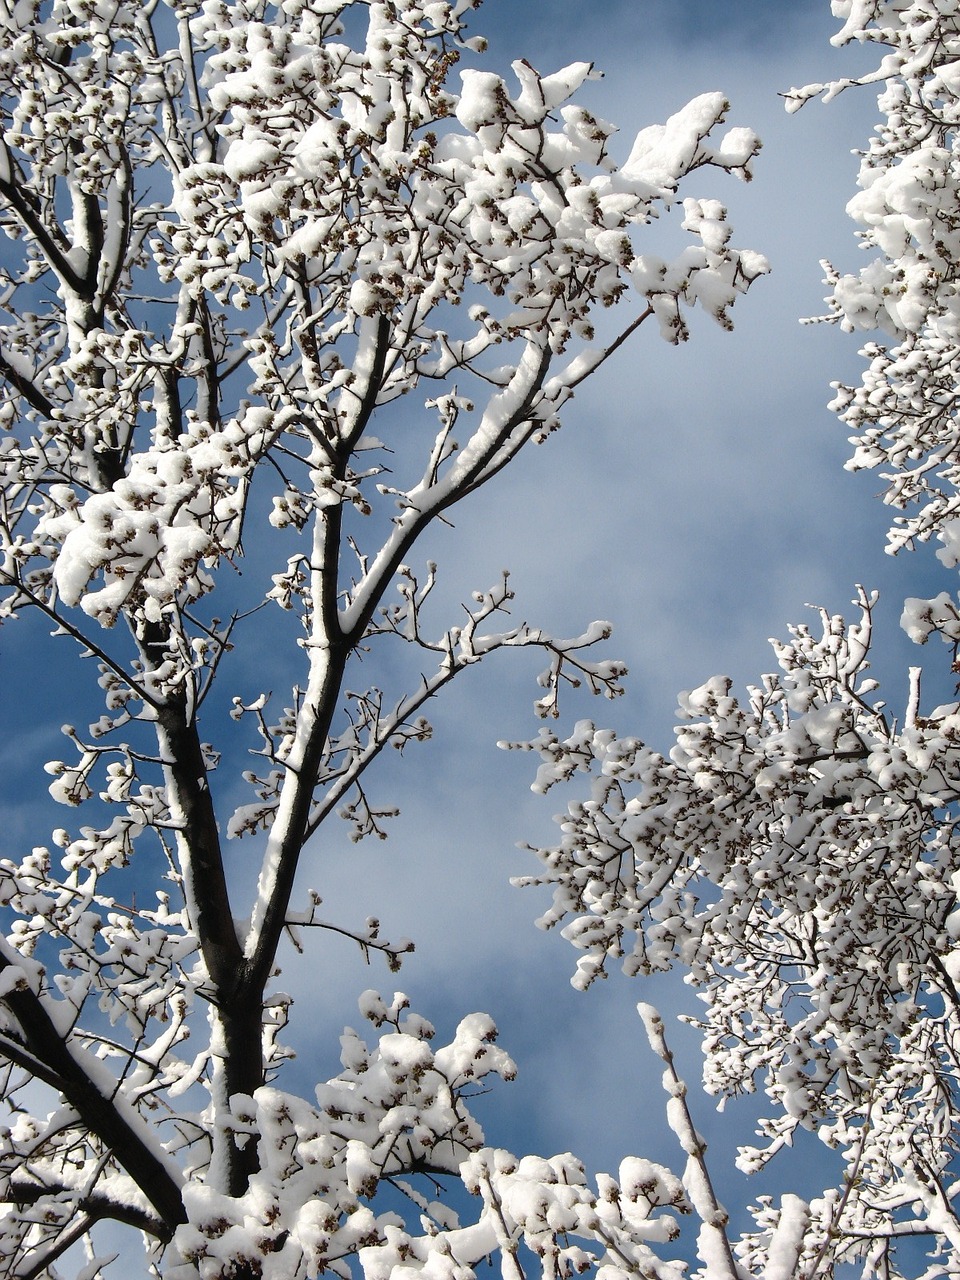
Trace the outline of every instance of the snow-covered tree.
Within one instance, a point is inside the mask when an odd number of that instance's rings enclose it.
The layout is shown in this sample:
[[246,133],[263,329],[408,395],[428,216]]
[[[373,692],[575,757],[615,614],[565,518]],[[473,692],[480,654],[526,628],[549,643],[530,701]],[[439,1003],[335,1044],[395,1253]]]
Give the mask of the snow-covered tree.
[[[698,303],[719,322],[766,265],[757,253],[736,250],[719,201],[684,194],[687,176],[709,166],[746,178],[759,143],[747,128],[721,129],[728,103],[712,92],[640,134],[619,169],[607,155],[612,127],[570,100],[592,71],[586,61],[545,76],[518,60],[510,82],[474,65],[483,43],[463,28],[474,0],[6,0],[0,8],[0,221],[4,234],[0,339],[0,612],[9,626],[32,614],[77,654],[81,727],[65,726],[65,758],[47,763],[52,798],[82,816],[0,863],[5,928],[0,950],[0,1090],[11,1109],[0,1132],[0,1272],[26,1280],[49,1275],[74,1242],[87,1242],[86,1277],[98,1273],[97,1224],[110,1219],[141,1229],[150,1266],[170,1277],[394,1276],[466,1277],[492,1251],[513,1280],[523,1245],[551,1277],[598,1267],[606,1277],[680,1274],[655,1248],[676,1233],[671,1208],[687,1207],[680,1181],[640,1158],[591,1187],[572,1156],[543,1160],[487,1148],[467,1101],[478,1080],[514,1073],[488,1016],[467,1015],[451,1043],[435,1049],[429,1022],[371,991],[360,999],[374,1038],[343,1034],[342,1072],[305,1099],[284,1090],[291,1001],[276,984],[277,950],[287,937],[309,952],[313,928],[334,928],[396,969],[412,943],[381,937],[377,922],[326,921],[310,864],[324,825],[345,817],[357,839],[383,831],[367,772],[382,752],[429,736],[424,706],[464,670],[500,649],[536,647],[546,655],[539,710],[551,713],[564,680],[616,694],[622,667],[586,652],[608,632],[599,622],[570,640],[500,621],[512,594],[505,577],[434,634],[423,619],[438,569],[415,564],[420,536],[554,427],[575,389],[648,319],[670,343],[686,337],[684,310]],[[230,683],[234,657],[257,628],[271,627],[271,663],[257,689]],[[246,902],[225,842],[246,837],[262,859],[256,895]],[[476,1220],[462,1227],[435,1189],[453,1179],[478,1196]],[[656,218],[669,215],[693,238],[680,254],[656,257]],[[417,655],[418,679],[396,688],[396,649]],[[623,318],[598,341],[592,317],[605,307]]]
[[[553,886],[553,902],[540,924],[557,926],[581,953],[574,982],[586,988],[613,963],[636,975],[676,968],[699,990],[705,1090],[722,1098],[760,1090],[767,1102],[756,1145],[741,1148],[740,1167],[756,1171],[808,1129],[837,1153],[821,1196],[760,1197],[753,1231],[731,1244],[744,1273],[782,1280],[842,1274],[877,1277],[960,1276],[960,703],[925,705],[919,668],[912,668],[893,712],[869,672],[875,597],[861,589],[854,622],[822,612],[817,626],[798,626],[774,649],[780,668],[738,699],[721,676],[681,696],[675,746],[668,756],[583,721],[566,737],[546,731],[526,746],[541,755],[536,791],[592,774],[589,794],[568,804],[558,845],[536,850],[544,869],[526,882]],[[960,565],[960,7],[952,0],[834,0],[833,12],[845,21],[836,42],[875,42],[886,50],[876,71],[862,78],[790,91],[788,108],[865,83],[879,83],[881,121],[862,156],[858,193],[848,207],[871,261],[855,275],[829,270],[831,319],[845,330],[870,332],[861,386],[838,386],[834,407],[855,436],[851,469],[878,468],[896,516],[889,537],[892,552],[937,537],[944,567]],[[951,653],[940,686],[959,672],[960,604],[946,590],[933,599],[907,599],[901,624],[917,643],[939,634]],[[667,1058],[663,1023],[643,1008],[655,1050]],[[696,1187],[705,1167],[695,1138],[686,1147],[700,1154],[685,1182]],[[790,1155],[779,1156],[778,1183],[791,1185]]]

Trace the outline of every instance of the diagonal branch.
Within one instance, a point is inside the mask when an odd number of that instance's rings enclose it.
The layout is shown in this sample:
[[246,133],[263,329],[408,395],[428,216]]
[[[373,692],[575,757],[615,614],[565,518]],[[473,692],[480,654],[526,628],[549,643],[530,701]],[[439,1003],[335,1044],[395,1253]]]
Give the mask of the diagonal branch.
[[4,378],[33,408],[49,419],[53,414],[55,406],[51,400],[39,389],[31,378],[17,369],[8,356],[0,352],[0,377]]
[[[169,1240],[172,1233],[168,1225],[147,1210],[136,1205],[122,1202],[113,1197],[92,1187],[80,1195],[76,1202],[77,1208],[87,1216],[90,1223],[102,1220],[110,1220],[129,1225],[161,1241]],[[75,1194],[74,1188],[48,1180],[45,1174],[28,1180],[22,1172],[10,1177],[6,1199],[18,1205],[30,1205],[36,1203],[48,1195]]]
[[[56,242],[39,211],[35,207],[18,171],[16,177],[11,180],[0,179],[0,198],[4,199],[17,216],[23,226],[36,241],[52,270],[75,293],[82,295],[84,288],[84,280],[72,265],[67,254]],[[8,170],[14,169],[6,143],[0,142],[4,153]]]
[[12,1280],[36,1280],[46,1272],[51,1265],[88,1232],[94,1220],[86,1214],[80,1214],[69,1223],[46,1248],[30,1249],[30,1264],[24,1268],[18,1268],[11,1272]]
[[[25,1045],[57,1081],[57,1087],[83,1123],[110,1150],[156,1210],[161,1221],[172,1232],[185,1218],[178,1176],[134,1110],[127,1107],[115,1092],[115,1082],[106,1069],[77,1045],[70,1045],[58,1029],[44,999],[22,980],[15,981],[3,997],[3,1002],[18,1022]],[[17,969],[20,957],[0,942],[0,973]]]
[[142,685],[137,683],[131,675],[103,649],[75,626],[40,596],[25,585],[20,578],[0,568],[0,582],[15,588],[52,621],[56,623],[57,627],[101,661],[133,691],[137,699],[155,708],[161,705],[159,701],[150,695]]
[[[481,426],[447,477],[431,488],[412,492],[410,505],[357,588],[346,611],[337,614],[335,580],[340,559],[341,521],[339,505],[318,517],[318,589],[315,593],[315,647],[311,647],[310,687],[301,712],[303,731],[289,758],[288,769],[261,874],[256,908],[244,950],[248,960],[243,982],[252,998],[259,998],[272,967],[287,916],[300,854],[311,830],[312,803],[349,653],[359,642],[399,565],[425,528],[463,497],[491,461],[513,439],[510,457],[527,442],[535,404],[553,357],[548,343],[528,342],[522,361],[485,431]],[[359,419],[363,421],[377,403],[374,388],[383,372],[389,335],[384,324],[379,324],[366,388],[360,399]],[[495,422],[496,412],[503,411],[503,421]]]

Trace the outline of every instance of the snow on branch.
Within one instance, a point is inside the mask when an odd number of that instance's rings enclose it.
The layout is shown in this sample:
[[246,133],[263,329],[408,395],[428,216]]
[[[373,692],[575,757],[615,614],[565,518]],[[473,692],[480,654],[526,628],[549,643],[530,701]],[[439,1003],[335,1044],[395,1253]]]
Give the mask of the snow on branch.
[[[811,1202],[803,1246],[810,1267],[816,1257],[854,1256],[871,1241],[884,1243],[915,1232],[917,1204],[929,1231],[957,1248],[950,1135],[958,1125],[952,1048],[960,1016],[956,944],[960,715],[956,703],[923,710],[915,672],[900,723],[891,716],[868,672],[874,598],[861,590],[855,623],[820,611],[820,630],[799,626],[774,647],[780,668],[738,700],[723,677],[681,695],[676,744],[668,756],[584,721],[565,739],[545,729],[534,742],[506,744],[537,752],[542,762],[533,788],[541,792],[589,776],[588,799],[572,800],[560,818],[562,841],[535,851],[544,869],[516,883],[551,886],[554,901],[538,923],[555,927],[581,952],[573,984],[585,988],[617,961],[631,975],[680,968],[701,991],[705,1087],[714,1094],[733,1095],[762,1087],[768,1099],[758,1145],[741,1148],[740,1165],[754,1171],[808,1128],[851,1162],[842,1203]],[[755,1265],[773,1245],[761,1234],[739,1246]],[[662,1058],[661,1030],[647,1019]]]
[[849,430],[855,447],[848,468],[878,470],[886,485],[884,501],[896,511],[887,539],[892,553],[936,537],[943,545],[937,556],[948,568],[957,564],[958,454],[956,410],[960,340],[958,289],[960,250],[956,213],[960,176],[956,122],[960,31],[953,5],[882,3],[840,5],[846,21],[837,41],[857,40],[891,47],[876,70],[862,79],[790,91],[788,107],[822,91],[828,97],[853,83],[879,83],[879,121],[861,160],[858,192],[846,206],[871,261],[854,273],[838,271],[826,262],[829,316],[847,330],[868,334],[864,352],[868,362],[859,387],[837,384],[833,407]]
[[[83,662],[63,729],[67,758],[47,761],[46,793],[75,821],[0,863],[0,903],[10,919],[0,981],[0,1093],[16,1114],[0,1136],[0,1255],[11,1276],[50,1274],[82,1242],[91,1280],[105,1264],[91,1242],[105,1217],[141,1228],[150,1265],[176,1280],[347,1272],[353,1256],[376,1272],[455,1256],[450,1214],[430,1207],[422,1238],[377,1200],[399,1188],[420,1213],[423,1180],[463,1179],[483,1203],[462,1266],[472,1268],[491,1239],[515,1273],[520,1239],[564,1271],[596,1266],[675,1277],[680,1265],[653,1258],[673,1233],[663,1209],[683,1198],[664,1172],[630,1164],[594,1193],[572,1156],[544,1163],[485,1150],[461,1093],[470,1081],[513,1072],[483,1017],[468,1019],[449,1048],[431,1052],[423,1022],[384,1011],[393,1028],[371,1051],[350,1040],[344,1076],[321,1087],[317,1106],[282,1090],[293,1002],[276,987],[278,947],[345,940],[397,967],[413,943],[319,917],[317,894],[301,910],[293,899],[302,860],[331,814],[345,816],[355,837],[384,835],[392,807],[378,801],[374,766],[386,746],[402,750],[432,733],[423,708],[456,676],[503,649],[538,648],[546,655],[537,712],[556,717],[561,691],[580,685],[609,697],[620,693],[623,665],[591,652],[610,635],[606,623],[560,638],[531,623],[499,622],[513,599],[506,574],[452,618],[435,620],[434,567],[419,581],[410,568],[418,540],[533,443],[546,440],[578,385],[653,318],[669,343],[686,339],[692,307],[729,328],[731,308],[768,265],[735,241],[713,179],[748,178],[760,144],[750,129],[726,126],[727,99],[710,93],[639,136],[624,167],[610,160],[611,125],[572,100],[593,70],[584,60],[544,75],[519,58],[507,78],[474,65],[484,42],[465,31],[473,0],[191,0],[175,5],[25,0],[0,12],[0,306],[0,621],[34,620]],[[226,839],[244,836],[261,865],[253,898]],[[676,219],[689,244],[673,257],[660,246],[657,219]],[[234,657],[266,634],[262,675]],[[568,1217],[538,1217],[539,1186]],[[598,339],[597,312],[620,305],[617,321]]]

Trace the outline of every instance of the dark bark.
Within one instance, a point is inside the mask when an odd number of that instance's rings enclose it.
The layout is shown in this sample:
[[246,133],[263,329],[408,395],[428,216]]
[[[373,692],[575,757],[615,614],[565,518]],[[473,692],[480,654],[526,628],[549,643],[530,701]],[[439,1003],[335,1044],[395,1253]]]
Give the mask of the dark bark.
[[164,763],[172,784],[171,804],[175,801],[182,816],[182,836],[189,850],[189,865],[182,869],[189,880],[193,926],[196,930],[206,968],[212,985],[211,997],[219,1008],[229,1002],[242,977],[243,958],[230,903],[215,812],[196,723],[192,718],[188,719],[185,699],[181,696],[162,704],[157,711],[157,719],[162,732],[167,756]]
[[[217,1011],[223,1034],[222,1085],[227,1099],[238,1093],[251,1095],[265,1082],[262,1049],[262,986],[251,986],[230,903],[217,824],[196,722],[186,718],[185,702],[181,697],[160,707],[157,714],[168,754],[166,765],[183,823],[181,833],[189,851],[184,874],[189,878],[192,924],[197,933],[211,987],[206,994]],[[224,1191],[231,1195],[243,1195],[251,1174],[258,1168],[257,1144],[250,1142],[241,1147],[228,1134]]]
[[[160,1218],[132,1205],[123,1205],[94,1189],[80,1197],[76,1202],[77,1208],[91,1223],[102,1220],[116,1221],[133,1227],[162,1242],[168,1241],[172,1234],[170,1229]],[[69,1190],[21,1174],[12,1176],[8,1184],[9,1200],[21,1207],[34,1204],[47,1195]]]

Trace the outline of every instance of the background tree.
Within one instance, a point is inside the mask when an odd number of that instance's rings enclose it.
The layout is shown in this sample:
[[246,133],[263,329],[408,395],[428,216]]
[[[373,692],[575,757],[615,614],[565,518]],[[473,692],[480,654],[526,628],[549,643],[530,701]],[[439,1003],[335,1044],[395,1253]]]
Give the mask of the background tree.
[[[527,881],[555,887],[544,927],[565,922],[563,933],[582,953],[574,983],[586,987],[614,961],[634,975],[679,968],[701,993],[705,1089],[722,1097],[763,1089],[766,1105],[759,1143],[741,1149],[742,1168],[761,1168],[806,1128],[839,1153],[839,1180],[814,1197],[760,1198],[754,1231],[734,1244],[749,1275],[823,1277],[847,1262],[863,1277],[960,1274],[957,1150],[960,1117],[958,952],[960,705],[924,706],[919,668],[911,669],[902,711],[893,716],[869,671],[875,598],[861,589],[854,623],[822,611],[818,627],[797,626],[775,649],[780,668],[738,700],[720,676],[680,698],[681,725],[669,757],[583,721],[565,738],[545,730],[531,746],[543,759],[535,788],[543,791],[582,772],[595,775],[588,799],[570,803],[557,846],[536,850],[546,869]],[[834,4],[845,23],[836,41],[874,42],[889,49],[875,74],[791,92],[788,107],[862,83],[881,83],[881,121],[862,158],[859,193],[848,208],[873,259],[854,276],[830,270],[831,316],[843,329],[885,332],[866,346],[867,368],[860,387],[838,386],[834,407],[856,436],[851,468],[879,468],[896,515],[889,538],[894,552],[936,536],[945,567],[957,565],[958,368],[957,65],[960,23],[954,3]],[[953,684],[960,625],[955,599],[946,591],[932,599],[907,599],[902,626],[920,644],[939,633],[953,657],[939,683]],[[694,1201],[707,1166],[682,1114],[673,1117],[691,1159],[685,1183]],[[654,1049],[668,1058],[662,1021],[642,1006]]]
[[[15,1111],[0,1148],[5,1208],[0,1248],[8,1274],[40,1277],[102,1218],[141,1228],[152,1265],[178,1277],[345,1274],[357,1252],[369,1276],[413,1268],[460,1276],[497,1247],[511,1277],[524,1239],[552,1273],[595,1266],[675,1276],[649,1247],[676,1231],[662,1207],[682,1203],[680,1182],[647,1161],[630,1161],[592,1192],[571,1157],[548,1162],[487,1150],[466,1101],[477,1079],[514,1071],[483,1014],[466,1017],[450,1045],[432,1050],[430,1024],[368,991],[360,1007],[381,1035],[370,1048],[352,1031],[343,1036],[343,1072],[308,1101],[281,1090],[290,999],[274,985],[280,942],[332,927],[396,967],[412,943],[381,938],[377,922],[332,924],[295,880],[305,848],[338,813],[358,837],[381,834],[386,813],[368,796],[366,771],[381,752],[428,736],[424,705],[465,668],[500,648],[534,646],[547,653],[540,712],[551,713],[564,680],[615,694],[622,667],[583,654],[608,628],[561,640],[526,625],[491,630],[512,597],[505,577],[434,638],[421,618],[437,572],[406,564],[420,535],[552,429],[574,389],[648,318],[673,342],[686,336],[682,309],[698,302],[719,321],[766,263],[734,248],[720,202],[686,197],[682,225],[695,242],[673,259],[638,252],[634,232],[677,204],[681,179],[707,164],[746,177],[758,142],[745,128],[711,139],[728,106],[715,92],[640,135],[619,170],[606,154],[611,127],[568,100],[591,72],[584,62],[547,77],[518,61],[514,93],[496,74],[468,69],[455,93],[451,68],[480,45],[462,31],[467,2],[97,5],[23,2],[2,11],[0,216],[9,244],[2,276],[7,322],[0,328],[3,617],[39,613],[82,656],[106,706],[86,731],[66,726],[70,759],[47,764],[54,800],[87,808],[87,824],[0,866],[1,895],[13,921],[0,950],[3,1092]],[[278,657],[259,691],[222,690],[234,646],[267,625]],[[430,1188],[455,1174],[482,1199],[477,1224],[461,1230]],[[255,837],[263,860],[251,903],[222,841]],[[593,311],[637,299],[614,336],[593,347]],[[392,688],[391,648],[411,648],[423,672],[411,685]],[[421,1236],[377,1196],[385,1184],[414,1207]],[[251,569],[240,582],[232,570],[247,550]],[[88,1276],[102,1264],[90,1242]]]

